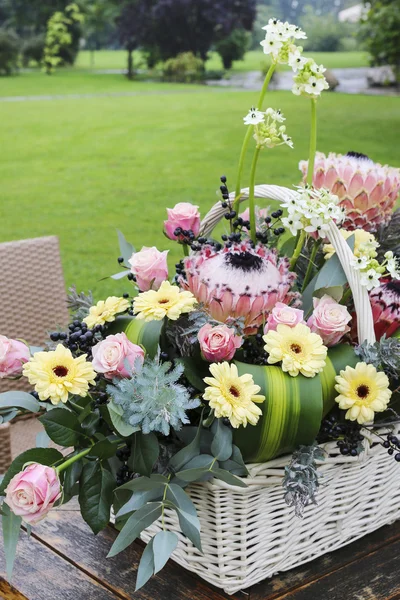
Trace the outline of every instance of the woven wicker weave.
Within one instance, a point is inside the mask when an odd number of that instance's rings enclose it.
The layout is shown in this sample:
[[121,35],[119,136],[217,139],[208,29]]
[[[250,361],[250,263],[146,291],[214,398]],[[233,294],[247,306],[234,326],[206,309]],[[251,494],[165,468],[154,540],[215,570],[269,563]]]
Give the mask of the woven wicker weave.
[[[175,561],[231,595],[266,578],[309,561],[329,551],[339,548],[400,517],[400,481],[397,462],[389,457],[376,436],[369,433],[364,441],[364,451],[357,457],[342,457],[335,442],[323,446],[327,453],[327,459],[318,468],[323,478],[317,496],[318,504],[306,507],[303,519],[296,518],[293,507],[286,506],[282,484],[284,468],[291,461],[291,456],[280,457],[264,464],[247,465],[250,475],[244,480],[248,488],[233,487],[219,480],[190,486],[187,490],[196,506],[201,525],[202,555],[181,532],[175,513],[169,511],[166,517],[167,528],[178,533],[179,545],[173,555]],[[328,235],[342,264],[352,291],[358,319],[360,340],[375,341],[372,312],[366,290],[360,285],[359,274],[350,268],[351,250],[332,222]],[[262,185],[255,188],[255,197],[282,201],[296,195],[296,191],[276,186]],[[203,219],[200,233],[207,236],[223,216],[225,210],[219,201]],[[158,521],[141,535],[145,542],[162,528]],[[248,199],[248,190],[244,189],[241,200]]]
[[[197,509],[201,525],[202,554],[181,534],[175,513],[167,512],[165,519],[167,529],[178,533],[179,544],[173,555],[174,561],[230,594],[250,586],[281,571],[288,570],[347,544],[379,528],[400,518],[400,479],[398,475],[399,464],[388,456],[386,450],[371,437],[364,442],[364,453],[354,458],[340,456],[335,443],[324,445],[329,457],[319,468],[322,479],[317,498],[318,504],[306,507],[303,520],[296,517],[293,508],[286,506],[282,484],[285,466],[291,457],[282,457],[264,464],[248,465],[250,476],[244,480],[248,488],[232,487],[218,480],[190,486],[189,493]],[[146,542],[163,527],[158,521],[141,535]]]
[[[0,334],[13,338],[24,338],[30,345],[39,346],[43,345],[47,337],[47,332],[54,329],[59,325],[64,327],[68,324],[69,316],[66,301],[66,293],[60,258],[58,239],[54,236],[7,242],[0,245],[0,270],[1,274],[0,291]],[[16,381],[6,380],[0,381],[0,392],[18,389],[29,390],[29,383],[24,379]]]

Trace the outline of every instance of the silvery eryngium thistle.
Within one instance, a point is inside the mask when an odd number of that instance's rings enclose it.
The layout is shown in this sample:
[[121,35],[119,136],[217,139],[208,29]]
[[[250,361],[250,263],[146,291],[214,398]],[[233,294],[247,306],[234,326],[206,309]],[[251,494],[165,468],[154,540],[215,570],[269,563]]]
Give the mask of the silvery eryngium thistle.
[[[313,183],[316,188],[326,188],[339,197],[341,206],[346,209],[346,218],[342,225],[345,229],[352,230],[361,228],[375,233],[380,225],[386,225],[390,220],[400,188],[400,170],[375,163],[366,156],[355,152],[350,152],[346,155],[331,153],[327,156],[322,153],[317,153],[314,170]],[[301,161],[299,165],[305,179],[307,173],[308,161]]]

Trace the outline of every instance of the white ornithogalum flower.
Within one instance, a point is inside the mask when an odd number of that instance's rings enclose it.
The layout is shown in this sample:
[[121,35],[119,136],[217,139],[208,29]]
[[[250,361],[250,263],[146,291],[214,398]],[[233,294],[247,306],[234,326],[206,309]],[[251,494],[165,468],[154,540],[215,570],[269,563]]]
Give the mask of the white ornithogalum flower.
[[400,262],[395,256],[392,251],[389,251],[385,253],[386,264],[385,265],[387,272],[391,275],[392,279],[400,279]]
[[329,85],[323,73],[325,70],[322,65],[317,65],[313,59],[308,59],[296,73],[293,80],[292,92],[296,95],[304,95],[308,97],[315,98],[319,96],[323,90],[328,89]]
[[259,43],[263,46],[264,54],[271,55],[273,63],[288,64],[289,52],[294,52],[296,48],[294,41],[298,39],[306,39],[306,34],[298,27],[287,22],[283,22],[277,19],[270,19],[267,25],[262,28],[266,33],[265,39]]
[[281,208],[286,208],[288,212],[288,216],[281,220],[294,236],[301,229],[310,234],[315,233],[320,237],[325,238],[331,222],[340,223],[343,218],[343,214],[338,205],[340,198],[324,189],[316,190],[306,187],[298,187],[298,197],[287,200],[281,204]]
[[381,273],[377,271],[373,268],[371,268],[366,271],[361,272],[360,281],[361,285],[363,285],[369,291],[379,286],[380,282]]
[[256,147],[259,149],[266,148],[273,148],[282,145],[287,145],[293,149],[293,143],[290,137],[286,133],[286,127],[280,124],[285,121],[285,118],[281,111],[268,108],[263,115],[263,121],[259,122],[254,125],[254,134],[253,136],[256,142]]
[[245,125],[256,125],[260,123],[264,122],[264,113],[253,107],[249,110],[248,114],[243,118],[243,120]]
[[288,64],[293,70],[295,73],[299,70],[304,66],[307,61],[307,59],[302,56],[302,48],[292,45],[289,50],[288,57]]
[[368,268],[369,260],[370,259],[366,256],[360,256],[358,257],[354,257],[350,262],[351,265],[354,269],[359,270],[364,270]]
[[277,122],[284,122],[286,119],[280,109],[276,110],[272,109],[273,108],[269,108],[265,111],[265,115],[271,117],[271,119]]
[[293,143],[292,138],[288,136],[284,133],[282,133],[282,139],[284,143],[288,146],[293,149],[294,147]]

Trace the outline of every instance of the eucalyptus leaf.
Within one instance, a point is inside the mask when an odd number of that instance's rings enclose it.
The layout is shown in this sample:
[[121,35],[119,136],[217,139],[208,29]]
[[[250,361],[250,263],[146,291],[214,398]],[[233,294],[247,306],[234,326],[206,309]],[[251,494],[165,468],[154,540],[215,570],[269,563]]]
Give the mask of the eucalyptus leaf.
[[232,439],[233,437],[232,430],[223,423],[221,418],[214,421],[212,428],[212,432],[214,433],[214,438],[211,447],[211,451],[213,455],[217,460],[222,461],[226,461],[231,457],[232,453]]
[[118,239],[119,243],[120,251],[121,256],[124,258],[124,262],[128,267],[129,263],[129,260],[135,252],[135,249],[132,244],[127,241],[123,233],[119,230],[117,230]]
[[335,286],[326,288],[322,288],[314,291],[313,297],[317,298],[321,298],[325,295],[327,295],[334,299],[336,302],[340,302],[343,296],[343,286],[338,285],[340,286]]
[[135,511],[142,507],[145,503],[156,501],[161,501],[164,493],[165,486],[160,485],[153,489],[145,491],[138,491],[134,492],[130,499],[121,507],[116,516],[118,518]]
[[164,476],[160,475],[152,475],[151,478],[147,477],[142,477],[136,478],[118,487],[116,493],[117,495],[120,491],[124,491],[126,490],[134,492],[139,491],[146,491],[151,490],[157,488],[160,484],[164,483],[168,483],[168,478]]
[[123,410],[121,406],[115,404],[113,400],[110,400],[107,406],[108,412],[110,416],[112,424],[116,431],[118,433],[124,437],[128,437],[137,431],[139,431],[139,427],[134,427],[124,421],[123,416]]
[[172,483],[168,487],[166,497],[173,505],[177,513],[181,530],[200,552],[202,552],[200,534],[200,522],[198,518],[196,508],[191,499],[181,487]]
[[0,394],[0,409],[5,408],[21,408],[29,411],[34,413],[39,412],[40,408],[39,402],[30,394],[26,392],[20,391],[8,391]]
[[202,417],[200,423],[197,429],[195,436],[191,442],[186,446],[179,451],[173,456],[169,462],[169,466],[176,472],[181,470],[184,466],[186,464],[196,456],[200,454],[200,444],[202,428]]
[[161,516],[162,508],[162,502],[153,502],[145,505],[130,516],[115,541],[107,557],[115,556],[126,548],[139,536],[142,531],[148,527]]
[[169,559],[171,555],[176,548],[178,543],[178,538],[176,534],[172,532],[168,531],[160,531],[154,536],[153,541],[154,569],[154,574],[160,571],[165,565]]
[[128,269],[127,270],[115,274],[110,276],[113,280],[118,280],[123,278],[127,276],[130,272]]
[[216,478],[220,479],[226,483],[230,485],[244,488],[248,487],[246,483],[231,473],[220,468],[214,467],[211,472],[213,473]]
[[154,536],[147,544],[142,554],[138,569],[135,591],[137,591],[147,583],[154,573],[154,559],[153,546]]
[[133,472],[141,475],[148,476],[151,474],[153,467],[159,455],[159,445],[157,437],[153,432],[145,435],[140,430],[134,434],[132,449],[130,457],[128,461],[128,465],[133,471]]
[[231,457],[226,461],[221,462],[220,465],[221,469],[228,471],[235,475],[240,476],[248,476],[248,471],[242,457],[240,450],[237,446],[233,445],[233,449]]
[[74,413],[60,408],[56,408],[48,412],[39,419],[52,441],[61,446],[67,447],[72,446],[77,446],[79,443],[83,432],[79,423],[78,418]]
[[190,461],[185,465],[185,469],[180,471],[176,474],[178,478],[182,479],[183,481],[192,482],[198,480],[204,476],[209,477],[210,469],[211,465],[216,464],[218,467],[218,463],[215,462],[215,458],[209,455],[199,455]]
[[95,534],[102,530],[106,526],[109,521],[114,489],[116,485],[115,481],[111,473],[107,470],[97,461],[95,462],[88,462],[84,465],[80,479],[79,494],[79,502],[82,515],[83,518]]
[[42,448],[46,448],[48,447],[51,440],[45,430],[41,430],[36,436],[36,447]]
[[11,581],[17,546],[22,521],[21,517],[17,516],[13,513],[5,502],[2,504],[2,520],[3,542],[4,550],[6,561],[6,572],[8,581]]
[[23,470],[24,465],[29,462],[36,462],[47,466],[51,466],[63,459],[63,455],[57,450],[53,448],[34,448],[36,449],[31,449],[24,452],[14,459],[3,478],[0,488],[0,495],[4,495],[4,492],[8,484],[15,475]]

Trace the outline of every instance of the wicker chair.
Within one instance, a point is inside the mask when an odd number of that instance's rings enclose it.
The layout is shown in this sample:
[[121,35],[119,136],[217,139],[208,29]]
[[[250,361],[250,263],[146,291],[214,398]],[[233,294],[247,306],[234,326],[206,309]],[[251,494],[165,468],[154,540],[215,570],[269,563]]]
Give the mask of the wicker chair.
[[[13,338],[22,338],[34,346],[42,346],[45,342],[48,331],[67,325],[69,319],[64,282],[59,250],[58,238],[54,236],[8,242],[0,244],[0,271],[1,275],[0,286],[0,334]],[[12,426],[8,423],[0,426],[0,472],[4,472],[10,463],[12,455],[11,448]],[[30,391],[31,387],[25,378],[18,380],[0,380],[0,392],[16,389]]]

